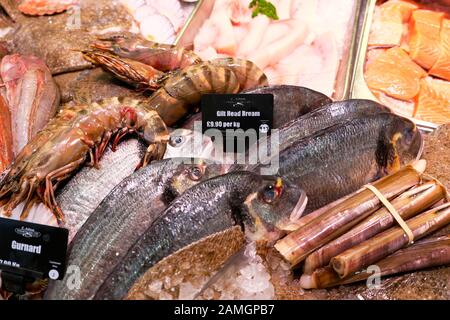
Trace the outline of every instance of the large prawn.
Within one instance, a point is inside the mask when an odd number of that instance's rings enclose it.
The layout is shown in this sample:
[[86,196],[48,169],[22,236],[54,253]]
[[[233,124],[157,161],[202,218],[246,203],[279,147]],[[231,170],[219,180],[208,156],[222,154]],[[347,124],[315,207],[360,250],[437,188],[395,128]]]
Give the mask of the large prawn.
[[[95,49],[83,51],[85,59],[112,73],[118,78],[129,83],[137,85],[149,89],[155,89],[161,84],[163,79],[172,72],[191,66],[202,63],[201,59],[193,52],[185,48],[172,45],[160,44],[142,39],[137,37],[120,35],[102,38],[90,45]],[[266,76],[261,69],[256,66],[253,62],[247,60],[236,58],[220,58],[207,62],[212,65],[224,67],[231,69],[238,78],[241,90],[251,89],[256,87],[268,85],[268,81]],[[167,72],[163,75],[159,72]]]
[[167,44],[161,44],[146,40],[140,37],[131,35],[116,35],[112,36],[101,37],[96,41],[91,44],[93,48],[109,52],[119,57],[133,60],[151,66],[156,69],[165,72],[184,68],[202,61],[200,57],[193,52],[185,48]]
[[21,202],[25,201],[22,218],[26,217],[33,204],[40,200],[53,211],[58,220],[63,221],[63,214],[55,200],[54,191],[59,183],[67,178],[90,157],[90,164],[96,166],[108,143],[114,136],[113,149],[122,137],[129,132],[137,132],[149,145],[144,163],[145,164],[153,158],[159,159],[163,156],[168,135],[166,126],[155,110],[152,110],[137,100],[115,98],[85,106],[78,106],[65,108],[50,122],[47,128],[40,132],[20,154],[1,183],[0,192],[0,204],[4,204],[5,215],[11,215],[13,209]]
[[[141,89],[155,90],[165,83],[165,80],[185,69],[177,69],[164,73],[154,67],[138,61],[120,57],[112,53],[99,50],[85,50],[83,53],[85,59],[111,73],[119,79],[128,83],[136,86]],[[264,72],[251,61],[237,58],[222,58],[216,59],[206,62],[199,62],[188,67],[195,68],[196,66],[201,67],[209,64],[209,68],[215,67],[227,69],[233,72],[238,79],[240,90],[245,90],[268,85],[268,80]]]
[[166,126],[174,124],[189,112],[191,107],[199,103],[203,93],[237,93],[240,88],[239,78],[230,68],[205,62],[183,68],[163,79],[160,86],[145,103],[128,98],[113,98],[86,106],[66,107],[40,132],[23,149],[0,184],[0,206],[4,206],[5,215],[10,215],[20,202],[26,202],[21,217],[25,218],[34,203],[41,202],[52,210],[59,221],[64,221],[64,216],[55,199],[54,192],[60,182],[66,179],[87,160],[95,166],[111,139],[113,140],[113,149],[124,135],[130,132],[137,132],[149,145],[146,155],[142,162],[144,166],[152,160],[162,158],[169,135]]

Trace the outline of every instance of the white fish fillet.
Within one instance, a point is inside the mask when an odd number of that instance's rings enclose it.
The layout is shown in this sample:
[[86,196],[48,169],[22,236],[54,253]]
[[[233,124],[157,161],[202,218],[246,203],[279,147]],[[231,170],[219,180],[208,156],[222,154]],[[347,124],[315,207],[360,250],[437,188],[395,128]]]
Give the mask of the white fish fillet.
[[146,0],[147,5],[153,6],[157,11],[160,14],[164,16],[169,19],[173,26],[174,26],[175,32],[179,31],[183,25],[186,19],[185,14],[181,6],[180,1],[176,0]]

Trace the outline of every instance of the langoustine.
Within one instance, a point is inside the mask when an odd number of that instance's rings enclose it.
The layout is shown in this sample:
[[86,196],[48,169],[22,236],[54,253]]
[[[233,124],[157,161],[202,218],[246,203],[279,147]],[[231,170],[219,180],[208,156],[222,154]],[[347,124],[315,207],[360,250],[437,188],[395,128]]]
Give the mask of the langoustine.
[[55,114],[59,106],[60,98],[59,89],[53,79],[49,69],[43,61],[33,56],[22,56],[18,54],[4,56],[0,66],[0,74],[5,87],[5,99],[8,103],[11,115],[13,138],[13,148],[16,156],[20,151],[48,122]]

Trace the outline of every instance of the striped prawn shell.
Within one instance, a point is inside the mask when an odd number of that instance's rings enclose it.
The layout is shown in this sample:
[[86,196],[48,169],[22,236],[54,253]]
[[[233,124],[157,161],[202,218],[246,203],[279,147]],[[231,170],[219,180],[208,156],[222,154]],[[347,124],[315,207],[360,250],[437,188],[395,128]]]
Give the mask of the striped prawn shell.
[[192,51],[185,48],[167,44],[161,44],[130,35],[125,36],[121,35],[117,36],[112,36],[101,38],[90,45],[97,49],[113,53],[120,57],[134,60],[146,64],[164,72],[178,69],[182,69],[191,65],[199,63],[202,61],[199,56]]
[[190,66],[177,72],[166,80],[160,89],[154,93],[150,100],[151,105],[159,114],[168,126],[173,125],[188,113],[191,107],[200,103],[202,94],[226,94],[239,92],[240,88],[240,84],[238,78],[231,68],[217,65],[207,62],[203,62]]
[[218,66],[226,67],[232,70],[235,74],[238,79],[240,86],[240,90],[252,89],[257,87],[266,86],[268,85],[268,78],[264,73],[257,65],[250,61],[244,59],[234,58],[228,57],[230,58],[221,58],[210,61],[211,64]]
[[149,145],[147,152],[142,164],[146,165],[150,160],[163,158],[169,135],[166,125],[156,111],[150,107],[148,103],[129,98],[110,98],[87,105],[70,106],[65,108],[37,135],[21,151],[4,178],[0,182],[0,207],[5,205],[6,215],[10,215],[13,209],[21,202],[26,202],[21,218],[26,217],[32,204],[36,202],[42,202],[53,211],[58,219],[63,220],[63,214],[55,200],[54,193],[57,184],[68,177],[88,160],[95,166],[105,150],[109,142],[113,141],[113,148],[126,133],[137,132]]

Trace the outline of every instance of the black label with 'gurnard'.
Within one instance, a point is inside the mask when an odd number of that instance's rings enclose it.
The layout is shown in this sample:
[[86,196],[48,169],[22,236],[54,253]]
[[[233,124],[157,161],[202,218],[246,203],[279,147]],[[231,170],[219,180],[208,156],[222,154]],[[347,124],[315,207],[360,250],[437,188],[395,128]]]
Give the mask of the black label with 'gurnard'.
[[[249,137],[256,136],[257,140],[262,134],[269,135],[273,125],[273,109],[274,99],[272,94],[207,94],[202,96],[201,104],[202,116],[202,131],[207,134],[208,130],[215,129],[223,133],[223,149],[228,152],[245,151],[243,150],[235,149],[235,141],[244,140],[245,150],[250,144],[245,142]],[[229,145],[233,145],[233,150],[227,150]],[[228,144],[231,140],[232,144]]]
[[60,280],[63,278],[66,266],[66,258],[68,238],[68,230],[66,229],[31,223],[9,219],[0,218],[0,270],[4,273],[20,275],[40,279],[49,278],[53,280]]

